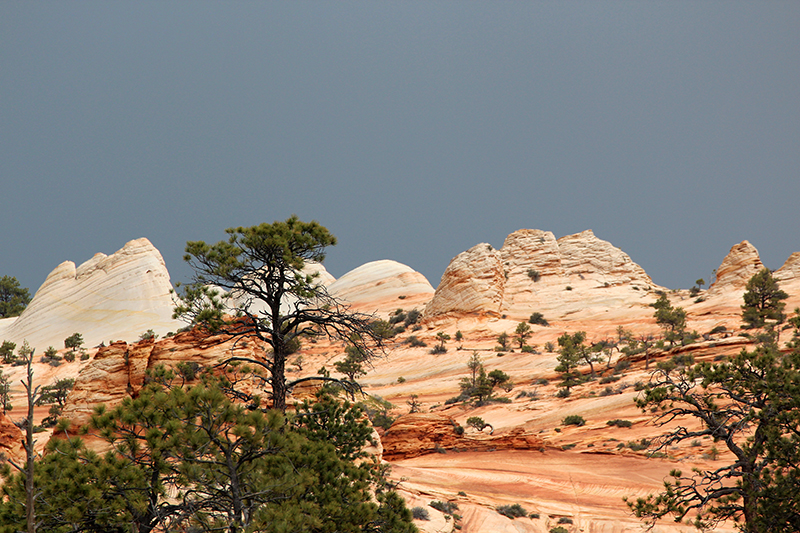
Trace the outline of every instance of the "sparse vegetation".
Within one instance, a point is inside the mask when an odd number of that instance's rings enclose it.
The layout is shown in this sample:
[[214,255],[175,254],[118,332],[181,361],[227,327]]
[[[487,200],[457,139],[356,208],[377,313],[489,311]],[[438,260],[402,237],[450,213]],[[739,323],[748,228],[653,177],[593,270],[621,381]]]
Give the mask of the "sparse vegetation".
[[632,427],[632,422],[628,420],[614,419],[615,420],[611,420],[607,421],[607,425],[622,428],[628,428]]
[[411,509],[413,519],[417,520],[426,521],[430,521],[430,515],[427,509],[419,506],[416,506]]
[[445,345],[446,341],[451,339],[450,335],[443,332],[438,332],[436,336],[438,343],[430,351],[431,354],[442,354],[447,352]]
[[545,327],[549,326],[549,322],[545,319],[542,313],[538,312],[533,312],[530,316],[528,320],[530,324],[545,326]]
[[523,517],[527,516],[527,512],[520,504],[516,503],[515,504],[505,505],[501,505],[496,508],[497,512],[502,515],[512,519]]
[[582,416],[578,415],[567,415],[562,421],[562,425],[572,425],[580,427],[585,425],[586,421]]
[[411,335],[406,339],[406,343],[410,345],[408,346],[415,347],[426,347],[427,345],[424,341],[420,340],[417,336],[413,335]]
[[535,282],[537,282],[540,280],[541,276],[540,272],[534,269],[529,268],[527,271],[527,276]]
[[460,510],[456,502],[444,502],[435,500],[430,502],[429,506],[445,514],[453,515],[455,511]]

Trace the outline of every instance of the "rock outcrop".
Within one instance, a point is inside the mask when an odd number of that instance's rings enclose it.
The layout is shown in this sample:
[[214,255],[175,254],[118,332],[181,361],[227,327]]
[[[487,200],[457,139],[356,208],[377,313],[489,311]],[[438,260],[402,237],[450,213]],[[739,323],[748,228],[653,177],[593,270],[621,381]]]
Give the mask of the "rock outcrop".
[[388,313],[399,308],[410,308],[416,305],[422,306],[432,298],[434,289],[425,277],[420,273],[407,266],[393,260],[381,260],[367,263],[345,274],[327,287],[331,295],[347,302],[356,310],[369,313],[373,312]]
[[429,317],[450,313],[480,313],[499,316],[505,285],[505,278],[503,270],[501,253],[488,244],[481,243],[458,255],[450,263],[445,271],[432,299],[425,309],[425,315]]
[[794,252],[786,261],[783,266],[774,273],[774,278],[781,283],[791,283],[800,281],[800,252]]
[[237,343],[218,337],[207,337],[193,329],[158,341],[150,339],[131,344],[121,341],[99,348],[93,359],[81,370],[67,399],[62,416],[70,420],[74,427],[86,424],[90,419],[94,406],[104,404],[108,407],[113,407],[129,396],[136,396],[143,386],[147,371],[161,365],[173,369],[180,363],[194,363],[202,367],[208,368],[232,356],[260,359],[264,353],[253,342],[241,341]]
[[32,347],[43,350],[48,346],[60,347],[65,338],[76,332],[81,333],[87,346],[96,345],[111,338],[133,340],[149,328],[160,334],[180,328],[183,324],[172,319],[173,303],[168,271],[160,253],[146,238],[129,241],[122,249],[110,256],[100,253],[77,267],[70,261],[64,262],[51,272],[21,316],[14,321],[0,326],[0,339],[10,340],[20,345],[25,338]]
[[22,431],[4,414],[0,411],[0,458],[11,459],[19,464],[20,460],[24,461],[25,453],[22,445],[23,437]]
[[381,438],[384,458],[391,460],[406,459],[445,450],[473,451],[502,450],[543,450],[547,444],[538,436],[530,433],[519,427],[501,435],[468,434],[451,418],[445,415],[429,413],[414,413],[402,416],[396,420]]
[[[609,243],[597,238],[590,230],[556,239],[552,233],[539,230],[524,229],[514,232],[507,237],[501,250],[493,250],[488,244],[480,244],[461,254],[451,261],[433,298],[425,312],[426,317],[455,314],[480,314],[490,316],[510,314],[530,313],[530,309],[550,309],[567,304],[567,313],[590,305],[606,305],[631,296],[630,289],[657,289],[648,274],[626,254]],[[613,289],[600,293],[594,289]]]
[[756,248],[746,240],[733,246],[717,270],[716,279],[708,292],[710,298],[724,293],[739,292],[744,291],[746,285],[750,278],[764,268]]

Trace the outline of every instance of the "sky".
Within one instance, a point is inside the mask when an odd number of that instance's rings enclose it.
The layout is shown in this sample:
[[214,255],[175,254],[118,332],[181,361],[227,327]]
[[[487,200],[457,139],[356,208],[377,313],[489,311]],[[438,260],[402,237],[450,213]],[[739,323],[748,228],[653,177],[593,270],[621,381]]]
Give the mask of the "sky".
[[33,293],[61,261],[84,262],[98,252],[111,254],[133,239],[146,236],[162,253],[174,283],[188,281],[191,273],[182,258],[186,241],[225,239],[225,228],[284,220],[293,214],[325,225],[338,239],[324,265],[336,278],[369,261],[392,258],[424,274],[435,288],[452,257],[483,241],[499,248],[508,234],[523,227],[549,230],[559,237],[588,229],[626,252],[661,286],[688,289],[699,277],[708,280],[733,245],[749,239],[768,268],[777,269],[800,245],[800,2],[678,1],[436,2],[213,2],[176,0],[171,2],[0,2],[0,275],[14,276]]

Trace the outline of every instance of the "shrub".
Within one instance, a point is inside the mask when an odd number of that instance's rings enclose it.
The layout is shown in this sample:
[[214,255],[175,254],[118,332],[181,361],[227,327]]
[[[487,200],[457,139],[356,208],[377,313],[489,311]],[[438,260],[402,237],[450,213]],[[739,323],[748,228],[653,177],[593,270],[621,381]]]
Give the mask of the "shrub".
[[452,514],[459,509],[457,504],[454,502],[444,502],[436,500],[430,502],[429,506],[445,514]]
[[565,517],[560,517],[557,523],[560,524],[573,524],[573,520],[571,518]]
[[66,348],[74,351],[80,347],[84,342],[81,334],[76,332],[72,335],[66,338],[64,342]]
[[614,374],[622,373],[630,367],[630,361],[626,360],[619,360],[615,365],[613,371]]
[[496,509],[498,513],[502,515],[512,519],[527,516],[527,512],[520,504],[516,503],[515,504],[498,506]]
[[602,378],[601,379],[599,383],[602,384],[606,384],[615,382],[621,379],[621,377],[612,375],[613,376],[606,376]]
[[427,345],[425,342],[419,339],[414,335],[410,335],[406,341],[411,347],[426,347]]
[[384,413],[378,413],[373,416],[372,423],[374,427],[379,427],[383,429],[388,430],[394,422],[394,418],[391,417]]
[[566,398],[570,396],[570,390],[567,388],[560,388],[554,395],[558,398]]
[[430,515],[426,508],[418,506],[411,509],[413,519],[418,520],[422,520],[426,521],[430,520]]
[[570,291],[571,291],[574,289],[570,286],[566,286],[565,290]]
[[0,358],[2,359],[2,363],[6,364],[10,364],[15,361],[16,357],[13,353],[16,347],[16,344],[10,341],[4,341],[0,347]]
[[416,309],[413,309],[406,314],[404,322],[404,327],[408,327],[418,323],[418,322],[421,317],[421,312]]
[[604,390],[600,392],[599,396],[603,397],[607,396],[612,395],[615,393],[612,387],[610,386],[606,386]]
[[538,312],[533,312],[530,316],[528,322],[532,324],[544,326],[549,326],[549,322],[545,319],[542,313]]
[[401,384],[406,382],[406,379],[403,377],[401,376],[397,378],[397,383]]
[[646,449],[650,446],[650,441],[643,437],[640,441],[631,441],[627,443],[628,448],[634,451],[641,451]]
[[546,378],[537,378],[534,382],[534,384],[539,385],[547,385],[549,384],[549,380]]
[[139,341],[147,340],[151,339],[154,340],[157,338],[157,334],[152,329],[148,329],[148,330],[142,333],[139,337]]
[[727,329],[724,325],[720,325],[715,327],[708,333],[710,334],[727,333]]
[[446,347],[440,344],[436,344],[429,352],[431,354],[442,354],[447,352],[447,351]]
[[585,425],[585,420],[582,416],[578,415],[569,415],[562,420],[562,425],[574,425],[579,427]]
[[532,279],[534,282],[538,282],[540,280],[541,276],[540,272],[536,270],[532,269],[527,269],[527,274],[531,280]]
[[547,352],[555,352],[556,350],[555,344],[549,341],[544,344],[544,350]]
[[540,518],[540,514],[538,513],[530,513],[529,516],[529,518],[534,519],[538,519]]
[[65,361],[70,362],[70,363],[75,361],[76,356],[74,351],[69,351],[65,353],[63,357]]
[[550,528],[549,533],[569,533],[569,530],[562,526],[557,526],[551,529]]
[[86,352],[82,352],[80,358],[81,361],[84,361],[89,359],[90,357],[88,353]]
[[521,352],[526,353],[536,353],[535,347],[529,345],[525,345],[521,348]]
[[614,426],[622,428],[628,428],[632,427],[632,422],[628,420],[614,419],[615,420],[611,420],[607,421],[607,425],[612,426]]

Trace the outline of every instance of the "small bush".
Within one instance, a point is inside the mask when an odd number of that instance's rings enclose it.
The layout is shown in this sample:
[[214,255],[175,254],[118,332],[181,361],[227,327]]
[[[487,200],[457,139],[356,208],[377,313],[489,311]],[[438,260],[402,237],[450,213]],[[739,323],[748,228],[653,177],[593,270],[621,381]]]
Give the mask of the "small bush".
[[70,362],[70,363],[75,361],[76,356],[74,351],[69,351],[65,353],[63,357],[65,361]]
[[429,513],[426,508],[418,506],[412,508],[412,515],[413,519],[418,520],[429,521],[430,517]]
[[526,353],[536,353],[536,351],[534,347],[529,345],[525,345],[521,348],[521,352]]
[[410,345],[412,347],[426,347],[427,345],[424,341],[420,340],[417,336],[413,335],[412,335],[407,338],[406,343]]
[[549,384],[549,380],[546,378],[537,378],[534,382],[534,384],[539,385],[547,385]]
[[430,502],[429,506],[445,514],[452,514],[459,509],[457,504],[454,502],[444,502],[436,500]]
[[585,420],[582,416],[578,415],[569,415],[562,420],[562,425],[574,425],[579,427],[585,425]]
[[527,274],[531,280],[532,279],[534,282],[538,282],[540,280],[541,276],[540,272],[534,269],[527,269]]
[[566,286],[565,290],[570,291],[571,291],[574,289],[570,286]]
[[542,313],[538,312],[533,312],[530,316],[528,322],[531,324],[545,326],[549,326],[549,322],[545,319]]
[[88,353],[86,352],[82,352],[80,358],[81,361],[85,361],[89,359],[90,357]]
[[441,344],[437,344],[428,352],[431,354],[442,354],[447,352],[447,348]]
[[711,334],[727,333],[727,328],[722,325],[720,325],[715,327],[708,333]]
[[397,383],[401,384],[406,382],[406,379],[403,377],[401,376],[397,378]]
[[388,430],[394,422],[394,418],[391,417],[384,413],[378,413],[373,417],[372,422],[374,427],[379,427],[383,429]]
[[610,386],[606,386],[604,390],[600,392],[599,396],[603,397],[607,396],[615,394],[614,393],[614,389]]
[[519,517],[523,517],[527,516],[527,512],[520,504],[516,503],[515,504],[498,506],[496,509],[498,513],[509,518],[514,519]]
[[554,343],[549,341],[544,344],[544,351],[552,353],[556,351],[556,347]]
[[613,371],[614,374],[622,373],[630,367],[630,361],[626,360],[619,360],[615,365]]
[[639,441],[632,441],[627,443],[628,448],[634,451],[640,451],[645,450],[650,446],[650,441],[644,438]]
[[459,491],[457,494],[460,496],[465,497],[468,495],[463,491]]
[[615,420],[611,420],[607,421],[607,425],[612,426],[614,426],[622,428],[628,428],[632,427],[632,421],[617,419],[613,419]]
[[139,341],[148,340],[150,339],[154,340],[157,338],[157,334],[152,329],[148,329],[139,336]]
[[555,397],[560,398],[565,398],[569,397],[571,393],[569,389],[567,388],[563,388],[559,390],[555,393]]
[[560,517],[557,523],[560,524],[573,524],[573,520],[571,518],[565,517]]
[[551,529],[550,528],[549,533],[569,533],[569,530],[562,526],[557,526]]
[[612,375],[613,376],[606,376],[602,378],[601,379],[599,383],[602,384],[606,384],[615,382],[621,379],[621,377]]

